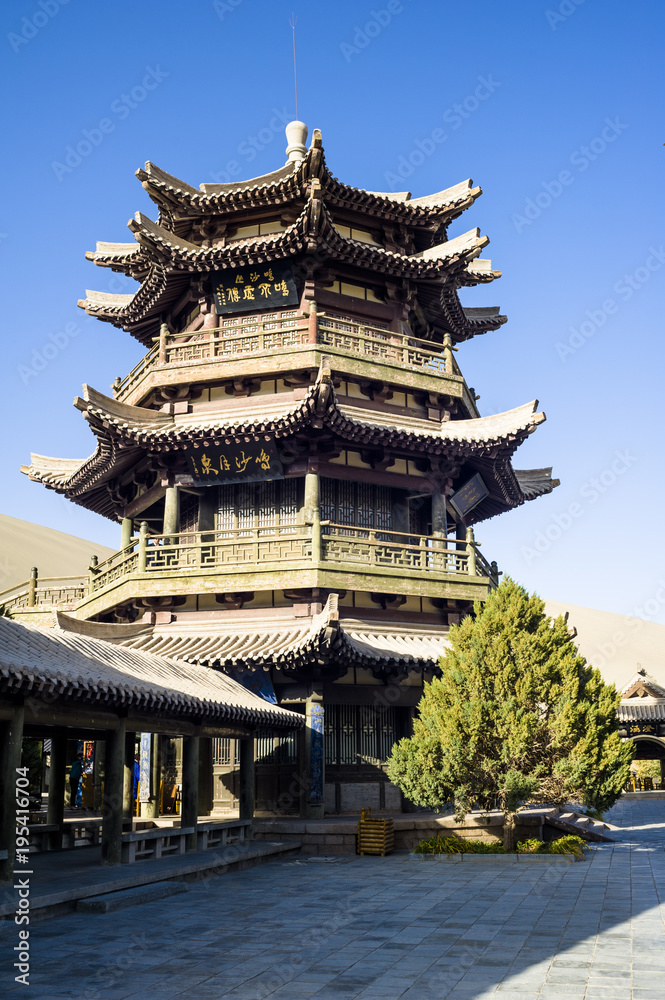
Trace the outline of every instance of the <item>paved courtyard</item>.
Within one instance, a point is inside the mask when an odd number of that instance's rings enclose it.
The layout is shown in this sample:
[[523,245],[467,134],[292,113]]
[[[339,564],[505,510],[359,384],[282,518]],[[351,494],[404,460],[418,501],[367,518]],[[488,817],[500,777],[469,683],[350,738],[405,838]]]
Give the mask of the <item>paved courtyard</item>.
[[665,937],[660,902],[665,889],[665,797],[642,800],[624,799],[606,818],[621,825],[616,844],[599,846],[585,863],[537,867],[476,867],[409,861],[405,855],[330,860],[287,859],[191,885],[185,894],[109,914],[71,914],[31,925],[31,986],[14,984],[11,951],[17,940],[17,927],[2,927],[3,966],[0,970],[0,995],[81,1000],[169,1000],[176,997],[194,1000],[281,998],[331,1000],[408,998],[412,1000],[534,1000],[538,998],[630,1000],[665,997]]

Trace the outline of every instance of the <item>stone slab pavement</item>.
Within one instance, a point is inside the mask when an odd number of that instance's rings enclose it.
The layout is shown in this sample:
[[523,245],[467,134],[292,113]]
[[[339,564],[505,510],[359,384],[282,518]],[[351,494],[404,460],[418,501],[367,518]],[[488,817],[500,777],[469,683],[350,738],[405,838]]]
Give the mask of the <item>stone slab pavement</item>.
[[311,858],[307,856],[276,861],[254,869],[206,879],[175,897],[108,914],[68,914],[30,926],[30,987],[14,983],[12,966],[18,928],[11,924],[1,927],[0,995],[35,1000],[172,1000],[214,1000],[218,998],[315,1000],[445,1000],[564,1000],[662,1000],[665,995],[665,936],[660,898],[665,892],[665,799],[643,800],[625,796],[607,818],[618,826],[616,844],[596,845],[585,863],[547,867],[442,865],[410,862],[408,856]]

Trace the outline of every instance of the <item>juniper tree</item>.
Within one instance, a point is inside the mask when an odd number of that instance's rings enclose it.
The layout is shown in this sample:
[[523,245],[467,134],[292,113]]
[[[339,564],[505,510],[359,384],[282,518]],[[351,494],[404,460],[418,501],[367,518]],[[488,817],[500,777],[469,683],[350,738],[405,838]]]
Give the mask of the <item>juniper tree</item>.
[[597,810],[609,808],[617,799],[629,776],[631,749],[617,734],[616,713],[620,698],[614,686],[605,684],[600,674],[578,654],[563,615],[553,620],[545,614],[543,601],[508,578],[459,626],[450,628],[451,649],[440,660],[440,676],[426,684],[412,736],[396,743],[388,763],[388,776],[413,803],[437,809],[453,801],[458,819],[473,807],[488,809],[499,803],[504,813],[504,845],[508,851],[514,848],[515,812],[521,802],[562,804],[575,799]]

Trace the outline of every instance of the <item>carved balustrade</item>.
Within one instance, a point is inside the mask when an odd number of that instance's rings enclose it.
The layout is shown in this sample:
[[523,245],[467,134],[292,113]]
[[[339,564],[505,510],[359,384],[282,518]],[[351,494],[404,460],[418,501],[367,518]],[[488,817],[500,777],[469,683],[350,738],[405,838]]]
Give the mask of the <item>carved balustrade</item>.
[[163,332],[158,342],[125,378],[114,384],[114,397],[121,401],[126,400],[148,374],[158,369],[218,360],[230,360],[245,356],[276,353],[288,348],[310,346],[328,347],[361,358],[389,363],[430,374],[461,376],[450,347],[354,320],[318,313],[315,328],[308,317],[296,316],[286,318],[264,317],[236,318],[225,322],[224,327],[176,333]]
[[261,564],[300,564],[311,559],[312,551],[311,527],[303,525],[282,525],[254,528],[230,529],[162,535],[142,536],[131,546],[96,567],[92,580],[92,592],[98,591],[122,576],[135,572],[154,574],[171,573],[185,574],[189,571],[213,570],[219,572],[241,568],[249,569]]
[[86,594],[86,578],[81,576],[74,577],[40,578],[35,587],[30,579],[0,593],[0,607],[9,613],[37,607],[59,607],[65,605],[73,605]]
[[141,534],[131,544],[90,569],[88,577],[40,579],[36,588],[31,589],[29,581],[0,593],[0,606],[12,613],[36,607],[59,607],[71,605],[135,574],[146,574],[157,577],[172,574],[185,578],[190,574],[252,572],[271,565],[278,569],[304,568],[320,561],[321,566],[340,564],[359,567],[359,572],[390,570],[469,577],[489,578],[492,587],[498,585],[498,569],[482,556],[476,543],[379,529],[368,529],[323,521],[319,532],[309,524],[292,524],[154,535]]

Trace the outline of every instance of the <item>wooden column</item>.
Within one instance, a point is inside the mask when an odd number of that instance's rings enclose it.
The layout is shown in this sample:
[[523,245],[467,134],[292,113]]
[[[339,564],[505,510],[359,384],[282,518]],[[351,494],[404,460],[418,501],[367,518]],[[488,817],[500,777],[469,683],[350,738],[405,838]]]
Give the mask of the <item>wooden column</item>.
[[132,828],[133,806],[134,767],[135,759],[135,732],[125,732],[125,738],[123,768],[123,784],[122,803],[123,825],[128,829]]
[[445,538],[447,534],[447,516],[446,512],[445,495],[439,490],[432,492],[432,532],[435,537],[441,537]]
[[253,819],[255,803],[255,773],[254,750],[254,737],[240,738],[239,769],[239,780],[240,784],[239,795],[239,819]]
[[138,572],[146,572],[147,564],[147,548],[149,529],[148,521],[141,521],[139,532],[138,555],[138,563],[137,568]]
[[324,818],[323,794],[325,777],[324,734],[324,711],[322,694],[314,690],[306,701],[306,726],[303,733],[304,749],[302,760],[303,771],[301,778],[302,795],[300,804],[301,816],[312,819]]
[[118,728],[110,732],[106,738],[105,769],[102,830],[102,863],[108,865],[120,864],[122,855],[123,795],[125,764],[126,720],[120,718]]
[[320,499],[320,487],[318,470],[311,470],[306,473],[305,478],[304,513],[304,523],[312,526],[312,560],[315,564],[321,561],[321,536]]
[[30,573],[31,573],[28,588],[28,607],[34,607],[36,602],[36,589],[38,578],[38,571],[37,567],[32,567]]
[[310,310],[308,324],[308,344],[313,345],[317,345],[318,335],[317,312],[317,304],[313,299],[309,304]]
[[103,780],[102,776],[105,772],[105,768],[104,764],[105,760],[106,745],[105,741],[101,739],[96,739],[94,749],[93,782],[93,808],[96,810],[102,810],[102,786]]
[[212,738],[201,738],[199,750],[199,801],[198,803],[199,815],[209,815],[213,808],[212,752]]
[[121,549],[124,549],[130,545],[133,531],[133,519],[126,517],[122,519],[121,532]]
[[169,333],[167,324],[162,323],[160,326],[158,358],[159,364],[163,364],[167,362],[167,343],[168,333]]
[[159,734],[153,733],[151,737],[150,774],[150,797],[148,801],[142,801],[140,807],[140,814],[142,818],[158,818],[160,814],[160,794],[161,772],[161,742]]
[[439,555],[435,557],[437,567],[441,570],[445,569],[446,562],[446,558],[444,550],[446,546],[447,530],[447,519],[445,497],[441,490],[436,490],[432,493],[431,504],[432,534],[434,539],[433,546],[434,551],[439,550]]
[[475,540],[473,528],[469,527],[466,533],[466,537],[468,556],[468,575],[475,577],[476,573],[476,550],[474,546]]
[[[1,724],[0,731],[2,751],[0,755],[0,849],[7,849],[8,859],[0,861],[0,880],[12,880],[15,860],[17,811],[16,790],[17,768],[21,767],[21,757],[24,721],[24,707],[22,703],[14,705],[11,718]],[[25,798],[29,794],[26,787]]]
[[164,510],[163,533],[165,535],[179,533],[180,511],[180,491],[178,486],[169,486],[166,490],[164,501]]
[[58,849],[62,848],[64,813],[64,800],[66,776],[66,769],[67,729],[59,729],[54,731],[51,740],[51,760],[47,809],[47,825],[57,824],[59,828],[57,832],[49,834],[49,849]]
[[195,850],[197,843],[196,830],[198,815],[199,748],[200,737],[186,736],[183,739],[182,780],[182,794],[181,827],[194,827],[194,832],[188,836],[186,842],[187,850]]

